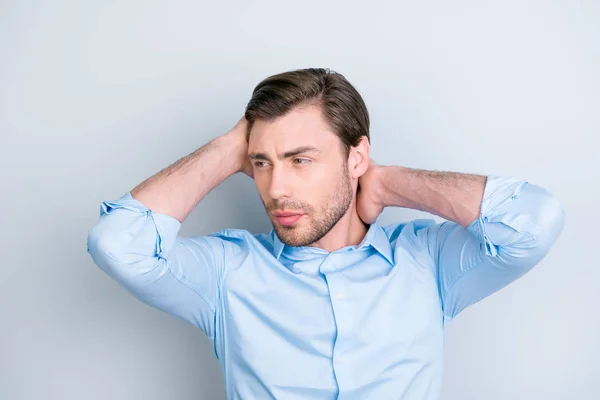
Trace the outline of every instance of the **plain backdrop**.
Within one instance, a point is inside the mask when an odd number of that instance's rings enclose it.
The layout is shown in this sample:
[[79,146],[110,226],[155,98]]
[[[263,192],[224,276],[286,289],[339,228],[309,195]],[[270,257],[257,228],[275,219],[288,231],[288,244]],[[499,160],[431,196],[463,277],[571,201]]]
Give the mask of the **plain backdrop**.
[[[102,400],[225,399],[222,375],[208,339],[198,329],[140,303],[98,269],[86,251],[87,232],[99,217],[101,201],[116,199],[144,179],[231,128],[238,121],[256,83],[271,74],[304,67],[327,67],[345,75],[361,92],[371,112],[372,157],[378,162],[419,168],[523,177],[557,195],[567,212],[564,231],[545,259],[525,277],[464,311],[448,326],[443,400],[597,399],[600,391],[600,336],[598,240],[600,93],[600,3],[593,1],[510,0],[506,1],[299,1],[81,1],[1,0],[0,5],[0,120],[1,148],[0,245],[0,398],[4,400],[71,399]],[[226,228],[244,228],[256,233],[271,229],[252,181],[239,173],[211,192],[183,224],[182,235],[199,235]],[[383,224],[431,215],[408,209],[386,209],[379,220]]]

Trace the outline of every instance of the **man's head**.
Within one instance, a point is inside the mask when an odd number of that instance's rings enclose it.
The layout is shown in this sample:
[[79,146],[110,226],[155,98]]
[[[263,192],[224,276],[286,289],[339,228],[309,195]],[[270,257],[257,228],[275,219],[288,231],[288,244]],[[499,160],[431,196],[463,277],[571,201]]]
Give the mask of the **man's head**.
[[368,169],[369,153],[369,118],[366,106],[358,91],[340,74],[324,69],[305,69],[282,73],[267,78],[258,84],[246,109],[245,116],[248,122],[248,151],[257,188],[277,234],[284,243],[293,246],[307,246],[323,238],[348,212],[355,198],[358,179]]

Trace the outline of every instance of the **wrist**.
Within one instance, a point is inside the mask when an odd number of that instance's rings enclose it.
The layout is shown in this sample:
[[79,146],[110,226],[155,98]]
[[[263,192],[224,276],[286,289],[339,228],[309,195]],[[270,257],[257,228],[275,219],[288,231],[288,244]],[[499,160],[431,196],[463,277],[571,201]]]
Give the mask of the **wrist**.
[[385,207],[389,206],[389,189],[387,185],[389,166],[377,165],[375,169],[375,178],[374,193],[376,201],[382,206]]
[[245,135],[235,129],[218,138],[226,151],[229,159],[234,165],[235,172],[245,172],[248,168],[248,163],[247,152],[248,146]]
[[405,183],[407,168],[399,166],[379,166],[377,173],[377,196],[381,204],[385,207],[406,207],[408,202],[402,195],[400,188]]

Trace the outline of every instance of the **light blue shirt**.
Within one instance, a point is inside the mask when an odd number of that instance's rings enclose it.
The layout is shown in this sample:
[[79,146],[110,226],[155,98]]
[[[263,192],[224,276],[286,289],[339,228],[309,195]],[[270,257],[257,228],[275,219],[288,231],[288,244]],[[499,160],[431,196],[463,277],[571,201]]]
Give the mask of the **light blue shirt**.
[[245,230],[230,229],[204,236],[179,237],[180,222],[170,216],[153,212],[127,193],[118,200],[102,202],[100,218],[88,234],[88,251],[98,266],[140,300],[202,329],[212,342],[223,373],[228,399],[251,399],[430,400],[439,399],[442,380],[445,323],[468,306],[500,289],[524,274],[545,256],[561,232],[564,222],[564,211],[558,200],[543,188],[519,179],[489,175],[481,205],[481,214],[466,229],[454,222],[419,219],[383,227],[374,222],[361,243],[331,252],[312,247],[293,248],[283,244],[274,233],[252,234]]

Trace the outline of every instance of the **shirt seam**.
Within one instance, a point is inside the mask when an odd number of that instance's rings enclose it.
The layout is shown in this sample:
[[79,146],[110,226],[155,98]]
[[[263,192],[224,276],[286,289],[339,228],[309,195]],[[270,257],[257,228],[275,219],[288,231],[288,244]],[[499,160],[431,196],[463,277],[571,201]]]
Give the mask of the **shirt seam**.
[[[171,268],[169,264],[171,260],[163,258],[165,260],[167,271],[174,279],[189,289],[201,298],[208,306],[214,314],[215,310],[205,296],[198,291],[186,280],[175,275]],[[120,261],[108,252],[105,251],[104,254],[108,257],[117,262]],[[162,257],[158,256],[154,256],[157,260],[156,264],[151,271],[155,270],[158,266]]]
[[[479,252],[480,259],[472,265],[469,269],[465,271],[452,282],[446,289],[443,293],[443,298],[444,300],[451,289],[462,279],[468,274],[483,264],[488,257],[493,258],[497,258],[494,256],[487,255],[485,249],[487,236],[483,235],[481,241],[477,238],[479,243],[485,248]],[[511,226],[515,230],[502,244],[498,244],[492,243],[492,245],[496,245],[500,247],[509,242],[509,239],[515,235],[523,235],[531,239],[535,240],[535,237],[527,232],[522,232],[516,229]],[[481,229],[485,232],[484,224],[487,224],[487,222],[481,222],[480,218]],[[443,310],[444,315],[446,315],[446,307],[444,307]],[[442,303],[445,305],[445,299]],[[487,216],[489,213],[486,213]]]
[[225,281],[232,268],[226,268],[226,255],[227,251],[224,247],[221,259],[221,266],[222,274],[221,278],[217,280],[218,304],[215,304],[215,310],[213,310],[214,316],[213,315],[214,323],[214,333],[213,346],[215,353],[220,360],[223,355],[221,352],[221,344],[219,339],[219,335],[217,335],[217,313],[216,311],[217,305],[221,311],[220,313],[222,319],[223,310],[220,305],[224,296],[223,289],[225,285]]
[[192,284],[190,283],[185,279],[174,274],[169,264],[169,260],[167,258],[166,260],[167,266],[167,270],[172,277],[183,285],[185,286],[201,298],[208,306],[211,311],[211,312],[215,313],[215,309],[206,298],[204,295],[194,288]]
[[443,311],[444,315],[448,316],[448,317],[452,318],[448,313],[447,315],[445,304],[446,304],[445,300],[447,296],[447,295],[454,286],[469,273],[478,268],[482,263],[483,265],[484,259],[488,256],[484,254],[482,258],[472,265],[472,267],[463,273],[454,280],[446,289],[443,293],[443,297],[442,298],[444,299],[443,304],[444,304]]

